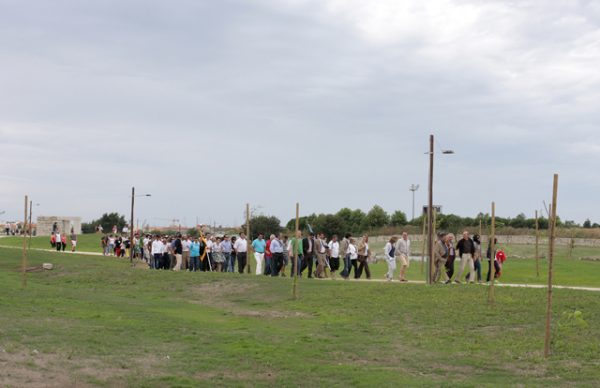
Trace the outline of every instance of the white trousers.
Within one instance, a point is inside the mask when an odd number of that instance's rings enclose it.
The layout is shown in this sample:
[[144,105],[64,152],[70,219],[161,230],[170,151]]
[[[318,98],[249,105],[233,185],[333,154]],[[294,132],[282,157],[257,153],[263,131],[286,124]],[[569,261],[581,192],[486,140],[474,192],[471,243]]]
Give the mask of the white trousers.
[[474,283],[475,277],[474,262],[473,258],[471,254],[463,254],[461,260],[461,266],[459,271],[455,279],[457,280],[461,280],[462,275],[467,264],[469,265],[470,272],[469,275],[469,281]]
[[386,275],[387,278],[389,279],[393,279],[394,275],[394,271],[396,270],[396,259],[394,258],[386,257],[387,267],[388,265],[388,271]]
[[173,269],[175,271],[180,271],[182,266],[182,255],[180,254],[175,254],[176,260],[176,264]]
[[256,263],[256,275],[262,275],[263,273],[263,267],[264,257],[264,253],[261,253],[255,252],[254,255]]

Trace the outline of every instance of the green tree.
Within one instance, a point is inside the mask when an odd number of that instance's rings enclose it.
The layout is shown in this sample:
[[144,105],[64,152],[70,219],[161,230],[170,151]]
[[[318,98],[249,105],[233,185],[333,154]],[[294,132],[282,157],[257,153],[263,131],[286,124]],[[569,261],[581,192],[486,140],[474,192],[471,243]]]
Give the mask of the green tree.
[[592,227],[592,224],[590,219],[586,219],[583,224],[583,228],[584,228],[588,229]]
[[257,237],[259,233],[262,233],[268,238],[269,235],[278,233],[282,230],[280,221],[277,217],[273,216],[268,216],[260,215],[250,219],[250,229],[252,237],[251,238],[253,239]]
[[343,235],[346,231],[346,226],[343,219],[335,215],[329,214],[320,214],[315,220],[314,225],[312,225],[315,232],[320,232],[324,233],[328,238],[335,234],[339,236]]
[[375,205],[367,214],[363,220],[362,224],[364,225],[364,229],[368,229],[379,228],[388,225],[390,222],[390,216],[386,213],[384,209],[377,205]]
[[114,212],[112,213],[104,213],[98,220],[94,220],[88,224],[94,227],[101,225],[105,233],[111,233],[114,225],[116,225],[119,232],[121,231],[124,226],[128,224],[124,216]]
[[391,215],[390,220],[390,224],[393,226],[403,226],[407,224],[407,218],[405,213],[399,210],[397,210]]

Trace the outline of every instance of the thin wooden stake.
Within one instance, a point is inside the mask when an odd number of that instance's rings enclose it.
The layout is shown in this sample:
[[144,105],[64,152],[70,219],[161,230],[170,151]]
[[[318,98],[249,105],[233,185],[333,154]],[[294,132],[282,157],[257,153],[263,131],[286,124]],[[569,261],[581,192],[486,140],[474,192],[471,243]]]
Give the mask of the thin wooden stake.
[[302,242],[299,238],[299,203],[296,203],[296,215],[295,232],[294,243],[291,248],[294,250],[293,254],[293,258],[292,269],[294,274],[293,279],[293,299],[297,299],[297,293],[298,271],[297,267],[298,263],[298,244],[301,244]]
[[550,354],[551,326],[552,306],[552,293],[553,271],[553,262],[555,245],[556,231],[557,192],[558,190],[558,174],[554,174],[553,187],[553,198],[551,206],[550,235],[548,265],[548,285],[547,304],[544,347],[544,357],[548,358]]
[[421,275],[423,274],[424,270],[425,253],[427,240],[426,233],[426,229],[427,225],[425,216],[423,216],[423,228],[422,237],[423,237],[422,241],[421,270]]
[[28,212],[28,197],[26,194],[24,204],[24,215],[23,238],[23,242],[22,265],[22,288],[26,288],[27,284],[27,276],[26,272],[27,266],[27,232],[26,226],[27,228]]
[[535,250],[536,270],[536,275],[539,279],[540,274],[539,271],[539,227],[538,212],[536,209],[535,214]]
[[28,227],[29,234],[28,249],[32,248],[31,247],[32,235],[32,202],[30,199],[29,204],[29,229]]
[[247,251],[247,260],[246,258],[247,266],[247,274],[251,274],[251,265],[250,256],[252,248],[251,241],[252,241],[250,235],[250,206],[248,202],[246,205],[246,227]]
[[495,302],[494,282],[495,278],[495,202],[492,202],[491,228],[491,232],[489,244],[490,248],[490,282],[488,298],[488,303],[492,306]]

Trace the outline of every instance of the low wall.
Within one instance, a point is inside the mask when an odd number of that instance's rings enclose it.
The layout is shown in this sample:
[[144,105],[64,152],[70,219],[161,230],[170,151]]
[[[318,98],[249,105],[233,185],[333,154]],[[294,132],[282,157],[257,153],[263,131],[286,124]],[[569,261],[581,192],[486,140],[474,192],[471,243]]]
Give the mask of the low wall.
[[[535,244],[535,236],[521,236],[499,235],[497,237],[499,244],[514,244],[531,245]],[[600,239],[591,239],[575,238],[574,240],[575,246],[582,247],[600,247]],[[369,239],[372,242],[387,242],[392,236],[370,236]],[[571,239],[569,238],[556,238],[556,245],[563,246],[569,246]],[[422,241],[424,236],[420,235],[410,235],[409,238],[413,241]],[[540,236],[539,242],[541,245],[548,244],[548,238]],[[482,236],[482,243],[488,243],[488,236]],[[457,240],[461,238],[461,236],[456,236]]]

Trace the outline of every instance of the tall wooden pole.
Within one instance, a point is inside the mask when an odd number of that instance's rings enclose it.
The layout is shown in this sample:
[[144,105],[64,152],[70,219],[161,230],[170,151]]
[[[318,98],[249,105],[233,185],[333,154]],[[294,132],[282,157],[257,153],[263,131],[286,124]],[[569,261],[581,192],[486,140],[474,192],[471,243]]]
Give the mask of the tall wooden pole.
[[130,228],[131,226],[130,235],[130,263],[133,267],[133,263],[134,241],[134,209],[135,191],[135,187],[132,187],[131,202],[131,221]]
[[23,241],[22,264],[22,288],[26,288],[27,284],[27,277],[26,273],[27,263],[27,235],[26,231],[28,215],[28,197],[26,194],[24,204],[24,216],[23,237]]
[[423,275],[424,271],[425,251],[426,251],[427,241],[426,232],[427,224],[425,216],[423,215],[422,239],[422,245],[421,266],[421,275]]
[[247,245],[248,246],[247,253],[247,274],[250,274],[251,272],[250,256],[252,248],[251,242],[250,231],[250,206],[248,202],[246,205],[246,237],[248,242]]
[[535,214],[535,250],[536,270],[536,276],[539,277],[539,227],[538,212],[536,209]]
[[479,235],[481,239],[482,236],[482,221],[480,217],[479,222]]
[[490,282],[488,298],[488,303],[493,306],[495,299],[494,291],[495,269],[495,202],[492,202],[491,228],[491,232],[489,244],[490,248]]
[[295,231],[294,244],[292,245],[293,253],[293,262],[292,267],[294,275],[293,276],[293,298],[297,300],[297,293],[298,271],[297,267],[298,263],[298,245],[302,243],[299,237],[299,203],[296,203],[296,214]]
[[433,276],[433,245],[434,241],[433,228],[433,179],[434,157],[434,135],[430,135],[430,149],[429,153],[430,165],[429,171],[428,194],[428,209],[427,213],[428,221],[428,263],[427,280],[427,284],[433,284],[432,274]]
[[544,357],[548,358],[550,354],[551,325],[552,307],[552,293],[553,271],[553,262],[555,245],[556,231],[556,221],[558,181],[558,174],[554,174],[553,187],[553,200],[551,206],[550,233],[548,267],[548,287],[547,302],[546,321],[545,332],[544,353]]

